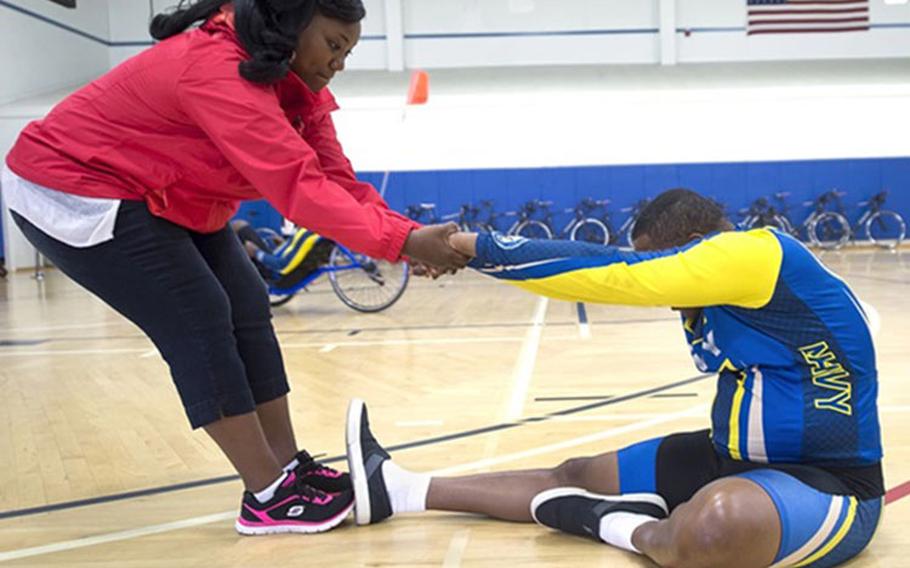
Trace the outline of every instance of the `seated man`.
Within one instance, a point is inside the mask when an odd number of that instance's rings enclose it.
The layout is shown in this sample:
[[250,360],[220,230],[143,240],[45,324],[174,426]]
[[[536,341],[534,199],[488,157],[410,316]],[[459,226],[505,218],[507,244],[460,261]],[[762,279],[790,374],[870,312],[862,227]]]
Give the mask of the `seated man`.
[[353,400],[348,413],[348,458],[356,495],[356,519],[359,524],[375,523],[394,514],[430,509],[479,513],[511,521],[531,521],[643,554],[663,566],[835,566],[857,555],[870,542],[881,514],[883,490],[874,349],[865,314],[850,288],[797,240],[769,229],[736,232],[715,203],[687,189],[665,191],[643,210],[634,231],[635,252],[585,243],[545,241],[463,233],[451,236],[453,246],[474,258],[471,267],[530,291],[565,300],[647,306],[668,305],[681,312],[686,341],[698,370],[718,373],[711,430],[672,434],[592,457],[571,459],[553,468],[436,479],[400,468],[372,436],[363,401]]
[[234,220],[230,224],[248,253],[265,279],[278,288],[285,289],[292,288],[327,262],[335,243],[301,227],[290,240],[281,238],[280,243],[268,244],[245,220]]

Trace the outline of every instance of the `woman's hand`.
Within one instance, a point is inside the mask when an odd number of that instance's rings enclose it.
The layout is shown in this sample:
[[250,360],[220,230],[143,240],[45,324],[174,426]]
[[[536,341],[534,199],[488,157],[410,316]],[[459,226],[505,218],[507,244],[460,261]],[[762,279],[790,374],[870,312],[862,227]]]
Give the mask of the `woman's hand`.
[[410,263],[412,274],[419,277],[425,277],[434,279],[434,280],[445,274],[457,274],[457,269],[445,270],[439,269],[433,266],[412,260]]
[[449,235],[449,244],[455,249],[464,255],[473,258],[476,254],[476,249],[477,233],[460,232]]
[[402,254],[408,256],[418,263],[430,266],[441,272],[460,269],[466,265],[470,258],[455,250],[450,244],[449,237],[453,234],[458,232],[458,226],[453,222],[441,225],[431,225],[412,230],[409,235],[402,250]]

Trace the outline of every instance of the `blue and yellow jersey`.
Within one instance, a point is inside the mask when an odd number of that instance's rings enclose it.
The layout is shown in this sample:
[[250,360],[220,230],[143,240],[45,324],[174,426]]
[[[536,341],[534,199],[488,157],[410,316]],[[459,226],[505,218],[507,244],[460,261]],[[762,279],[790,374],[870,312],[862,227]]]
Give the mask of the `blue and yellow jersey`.
[[864,310],[846,283],[820,263],[798,240],[769,229],[718,233],[677,248],[643,253],[572,241],[539,241],[480,234],[472,267],[534,293],[565,300],[609,304],[701,308],[697,318],[682,320],[685,336],[698,370],[718,373],[717,390],[712,412],[712,438],[719,453],[737,460],[778,463],[805,463],[845,467],[878,463],[882,455],[877,409],[877,374],[872,340]]
[[281,276],[286,276],[295,270],[303,261],[321,237],[317,234],[305,229],[298,229],[295,234],[270,253],[262,250],[257,250],[255,257],[262,264]]

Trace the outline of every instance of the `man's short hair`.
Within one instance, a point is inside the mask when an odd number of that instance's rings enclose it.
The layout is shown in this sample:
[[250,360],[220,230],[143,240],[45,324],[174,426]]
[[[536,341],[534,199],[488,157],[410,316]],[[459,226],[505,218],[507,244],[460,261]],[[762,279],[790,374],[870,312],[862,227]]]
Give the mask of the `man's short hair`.
[[646,234],[656,248],[667,248],[684,245],[691,240],[693,234],[703,235],[726,228],[727,223],[723,209],[717,202],[688,189],[676,188],[662,192],[642,210],[637,220],[632,233],[633,241]]

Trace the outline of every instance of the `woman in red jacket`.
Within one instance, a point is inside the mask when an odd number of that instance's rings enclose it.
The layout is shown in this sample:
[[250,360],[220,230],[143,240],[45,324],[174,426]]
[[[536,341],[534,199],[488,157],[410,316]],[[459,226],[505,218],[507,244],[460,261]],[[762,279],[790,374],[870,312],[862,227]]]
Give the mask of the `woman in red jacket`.
[[447,246],[452,226],[421,227],[389,209],[371,185],[358,182],[337,140],[330,114],[337,107],[327,86],[359,39],[364,10],[361,0],[205,0],[181,4],[175,12],[154,18],[150,33],[162,41],[65,99],[43,119],[27,126],[9,155],[3,177],[4,196],[25,236],[61,270],[139,326],[150,337],[168,364],[192,427],[204,427],[236,468],[246,487],[236,527],[240,533],[319,532],[339,525],[353,505],[348,476],[322,466],[296,446],[286,399],[289,388],[262,281],[228,225],[241,200],[265,197],[290,220],[368,255],[395,261],[406,255],[440,271],[461,268],[467,259]]

